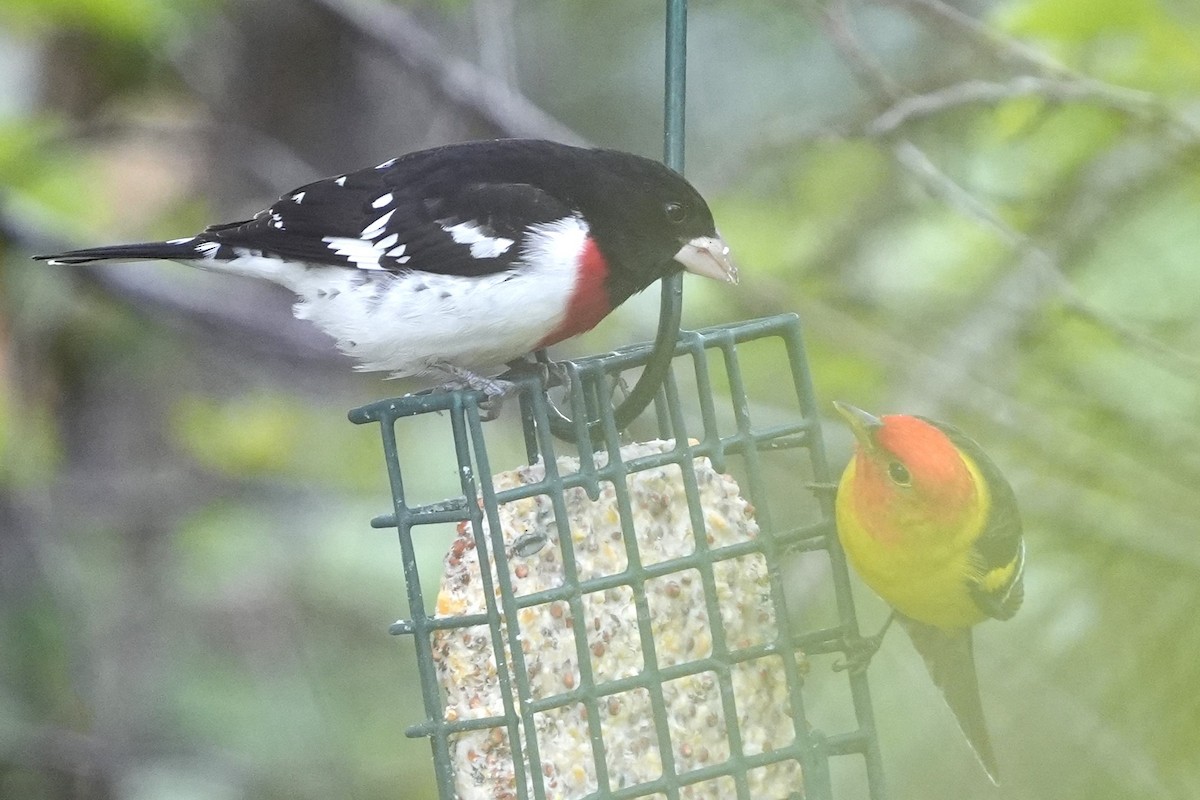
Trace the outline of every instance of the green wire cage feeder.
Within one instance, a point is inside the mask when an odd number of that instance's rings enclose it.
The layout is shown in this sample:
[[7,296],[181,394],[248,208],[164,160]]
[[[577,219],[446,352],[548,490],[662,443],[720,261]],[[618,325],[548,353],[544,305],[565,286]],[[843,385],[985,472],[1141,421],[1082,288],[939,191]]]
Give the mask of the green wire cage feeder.
[[[398,530],[410,613],[391,632],[413,637],[425,718],[407,732],[431,740],[438,791],[443,800],[600,798],[834,798],[846,771],[862,773],[848,782],[880,800],[883,786],[866,676],[830,670],[817,657],[842,653],[858,634],[847,571],[835,537],[830,496],[804,485],[830,483],[799,322],[792,314],[696,331],[680,331],[681,278],[665,281],[657,341],[564,364],[569,384],[552,404],[540,374],[516,380],[527,459],[518,467],[495,473],[477,391],[435,392],[373,403],[350,413],[353,423],[379,423],[395,509],[371,524]],[[455,446],[459,494],[435,503],[410,505],[400,453],[404,421],[441,413]],[[682,169],[685,2],[667,0],[666,162]],[[420,574],[415,539],[451,522],[458,531],[438,576]],[[818,682],[845,682],[844,698],[830,728],[818,729],[807,714],[806,693]],[[779,401],[757,407],[748,394],[742,364],[770,357]],[[794,561],[817,558],[827,579],[796,587]],[[805,608],[825,592],[832,619],[813,626]],[[617,386],[637,370],[641,377],[623,401],[614,403]],[[787,475],[790,491],[771,490],[772,476]],[[422,586],[437,582],[436,601],[427,601]]]

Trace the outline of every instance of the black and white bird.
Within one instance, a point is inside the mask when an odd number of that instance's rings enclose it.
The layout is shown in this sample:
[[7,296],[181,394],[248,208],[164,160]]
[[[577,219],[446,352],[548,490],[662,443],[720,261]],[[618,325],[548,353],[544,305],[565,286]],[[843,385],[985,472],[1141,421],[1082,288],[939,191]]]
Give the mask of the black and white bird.
[[739,276],[704,199],[682,176],[653,160],[614,150],[577,148],[548,141],[511,139],[462,143],[415,152],[366,169],[311,183],[288,193],[249,220],[211,226],[195,236],[166,241],[91,248],[35,257],[58,265],[102,260],[172,260],[210,270],[265,279],[285,286],[299,296],[293,312],[328,333],[361,370],[390,372],[393,378],[442,373],[453,384],[503,394],[504,383],[490,379],[503,364],[590,329],[623,302],[658,279],[682,270],[735,284]]

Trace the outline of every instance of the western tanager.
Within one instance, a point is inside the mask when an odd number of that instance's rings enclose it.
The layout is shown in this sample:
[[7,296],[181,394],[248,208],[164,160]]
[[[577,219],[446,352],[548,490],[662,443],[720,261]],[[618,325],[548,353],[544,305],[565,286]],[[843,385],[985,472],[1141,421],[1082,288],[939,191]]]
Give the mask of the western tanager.
[[[917,416],[895,415],[876,417],[851,405],[834,402],[857,438],[855,453],[839,481],[836,500],[836,522],[842,547],[862,579],[893,608],[893,616],[905,627],[989,777],[998,784],[997,764],[985,724],[973,656],[972,627],[987,618],[1008,619],[1016,613],[1023,599],[1024,543],[1015,495],[1006,479],[977,443],[953,427]],[[887,627],[869,640],[868,659]]]

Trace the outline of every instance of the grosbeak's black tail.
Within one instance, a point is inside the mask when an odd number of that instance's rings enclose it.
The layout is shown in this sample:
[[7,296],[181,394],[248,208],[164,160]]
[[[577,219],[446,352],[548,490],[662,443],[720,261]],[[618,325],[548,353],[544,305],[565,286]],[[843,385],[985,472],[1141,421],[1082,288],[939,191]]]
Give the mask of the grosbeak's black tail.
[[993,783],[999,785],[998,765],[990,740],[985,722],[974,660],[971,629],[948,633],[897,614],[896,617],[908,633],[915,647],[924,659],[935,684],[940,688],[947,703],[954,714],[964,735]]
[[52,264],[79,264],[103,260],[160,260],[193,259],[198,257],[196,246],[198,241],[194,238],[172,242],[151,242],[99,247],[76,250],[50,255],[35,255],[34,259],[47,261]]

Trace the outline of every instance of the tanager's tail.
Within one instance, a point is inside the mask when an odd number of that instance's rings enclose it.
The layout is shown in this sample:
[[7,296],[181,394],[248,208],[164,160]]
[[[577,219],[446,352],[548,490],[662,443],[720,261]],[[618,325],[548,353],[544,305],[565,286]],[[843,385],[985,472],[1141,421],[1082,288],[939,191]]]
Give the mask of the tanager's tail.
[[950,633],[897,614],[899,620],[908,633],[915,647],[924,659],[935,684],[940,688],[962,731],[992,782],[999,785],[998,765],[989,737],[984,717],[974,660],[971,628]]

